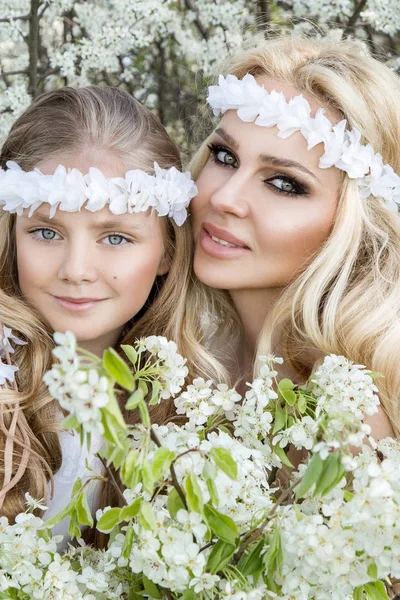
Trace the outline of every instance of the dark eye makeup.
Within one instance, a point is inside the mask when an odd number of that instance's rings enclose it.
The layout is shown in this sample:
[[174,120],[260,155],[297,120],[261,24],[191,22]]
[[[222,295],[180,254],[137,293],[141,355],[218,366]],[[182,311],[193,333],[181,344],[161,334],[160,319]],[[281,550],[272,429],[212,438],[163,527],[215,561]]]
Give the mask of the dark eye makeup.
[[[301,182],[296,178],[283,173],[276,173],[263,182],[279,194],[290,195],[306,195],[310,193],[308,186]],[[208,147],[211,153],[211,160],[218,165],[224,167],[237,168],[239,163],[235,154],[226,147],[220,144],[210,143]]]

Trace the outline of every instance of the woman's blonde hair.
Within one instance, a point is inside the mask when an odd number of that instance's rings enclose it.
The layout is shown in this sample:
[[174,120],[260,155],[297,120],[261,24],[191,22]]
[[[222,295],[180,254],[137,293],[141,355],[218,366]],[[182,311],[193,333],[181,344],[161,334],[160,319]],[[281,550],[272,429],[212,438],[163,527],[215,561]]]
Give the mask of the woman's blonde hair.
[[[383,202],[377,197],[360,198],[357,183],[343,174],[335,220],[329,237],[295,279],[284,290],[260,333],[257,354],[265,354],[273,350],[279,333],[279,350],[300,380],[308,377],[314,366],[315,356],[330,353],[343,355],[384,375],[379,384],[381,402],[397,434],[400,429],[400,217],[389,211]],[[270,78],[295,87],[302,93],[317,100],[323,106],[332,109],[348,121],[348,127],[360,129],[365,143],[369,144],[400,174],[400,83],[398,77],[385,66],[365,53],[356,42],[334,42],[289,37],[260,41],[250,48],[239,51],[224,64],[224,71],[242,78],[246,73]],[[213,290],[197,283],[189,292],[189,297],[202,287],[203,296],[219,315],[218,324],[226,330],[227,323],[237,323],[238,317],[226,292]],[[206,139],[193,159],[190,168],[196,179],[209,157]]]
[[[39,313],[23,299],[19,291],[14,230],[16,216],[0,210],[0,324],[10,327],[28,342],[26,346],[17,346],[12,362],[20,368],[16,376],[19,391],[0,389],[0,489],[8,482],[18,479],[18,469],[25,471],[18,484],[7,491],[1,513],[11,518],[24,509],[24,493],[28,491],[34,498],[46,498],[49,478],[60,468],[62,457],[57,431],[56,417],[57,407],[42,381],[42,376],[52,363],[51,351],[53,347],[52,333]],[[74,154],[88,146],[103,150],[120,159],[127,170],[137,167],[151,173],[156,160],[162,168],[181,167],[179,152],[162,125],[151,113],[130,95],[116,88],[89,87],[78,89],[66,87],[40,95],[14,124],[0,152],[0,167],[5,168],[8,160],[16,161],[24,170],[29,171],[42,161],[54,156]],[[185,317],[184,304],[185,292],[189,282],[192,245],[190,227],[187,223],[179,229],[170,218],[162,218],[165,250],[169,265],[169,274],[157,279],[146,306],[126,327],[120,343],[130,344],[136,338],[152,334],[163,335],[177,342],[180,352],[187,357],[190,374],[210,371],[207,354],[199,345],[200,335],[199,312]],[[153,414],[154,421],[162,422],[170,416],[172,405],[164,402]],[[13,439],[13,456],[10,464],[10,445],[5,442],[11,435]]]

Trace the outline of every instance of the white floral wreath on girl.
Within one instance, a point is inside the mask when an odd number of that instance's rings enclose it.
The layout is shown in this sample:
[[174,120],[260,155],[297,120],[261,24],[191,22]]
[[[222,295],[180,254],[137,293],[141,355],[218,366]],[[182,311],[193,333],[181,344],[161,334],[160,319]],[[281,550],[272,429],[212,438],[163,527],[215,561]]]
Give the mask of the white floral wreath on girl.
[[357,179],[361,197],[375,196],[383,199],[389,208],[397,212],[400,201],[400,179],[391,166],[383,163],[382,156],[374,151],[370,144],[364,145],[360,143],[361,132],[356,129],[346,130],[347,120],[341,120],[335,127],[324,115],[324,109],[320,108],[316,113],[315,118],[310,117],[311,107],[307,100],[300,94],[287,101],[283,93],[273,90],[270,94],[256,80],[251,74],[246,74],[240,81],[235,75],[219,76],[218,85],[209,87],[208,104],[212,107],[215,117],[231,109],[236,110],[239,118],[243,121],[266,127],[277,127],[279,131],[278,136],[285,139],[298,131],[305,137],[309,150],[321,142],[324,144],[324,152],[319,162],[319,167],[326,168],[333,166],[346,172],[349,178]]
[[97,168],[90,168],[88,174],[84,175],[77,169],[68,169],[60,164],[52,175],[44,175],[38,168],[28,172],[23,171],[17,163],[8,161],[6,170],[0,169],[0,209],[21,215],[24,209],[29,209],[29,218],[42,203],[50,204],[50,217],[53,217],[57,209],[70,212],[80,211],[83,207],[92,212],[102,210],[108,203],[111,213],[116,214],[144,212],[150,208],[156,210],[160,216],[168,216],[174,219],[177,225],[182,225],[187,216],[187,206],[198,191],[188,172],[183,173],[174,167],[167,169],[160,168],[158,164],[154,162],[154,176],[140,170],[130,170],[122,177],[107,178]]

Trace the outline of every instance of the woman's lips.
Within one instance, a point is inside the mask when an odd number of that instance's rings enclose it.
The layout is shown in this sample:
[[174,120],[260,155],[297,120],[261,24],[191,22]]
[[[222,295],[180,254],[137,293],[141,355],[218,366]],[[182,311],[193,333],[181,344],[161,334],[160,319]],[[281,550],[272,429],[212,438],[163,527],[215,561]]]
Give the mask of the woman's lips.
[[[217,228],[212,228],[207,225],[202,228],[200,235],[200,246],[205,253],[215,258],[226,259],[232,258],[230,259],[238,258],[251,251],[251,250],[233,236],[229,235],[225,232],[220,234],[221,238],[216,234]],[[236,245],[234,240],[243,245]]]
[[81,298],[75,298],[59,297],[53,296],[59,305],[66,310],[74,312],[83,312],[90,309],[95,307],[106,299]]

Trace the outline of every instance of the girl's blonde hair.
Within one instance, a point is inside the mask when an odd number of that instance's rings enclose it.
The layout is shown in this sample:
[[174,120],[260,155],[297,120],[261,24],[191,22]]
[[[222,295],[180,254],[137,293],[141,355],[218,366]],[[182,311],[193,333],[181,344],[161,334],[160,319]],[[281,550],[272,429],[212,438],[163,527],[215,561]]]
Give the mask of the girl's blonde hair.
[[[343,173],[343,177],[334,224],[330,235],[310,262],[305,265],[300,275],[286,287],[260,333],[257,354],[265,354],[273,350],[279,333],[279,350],[300,380],[308,377],[313,367],[316,355],[334,353],[343,355],[384,375],[379,381],[381,402],[390,419],[395,432],[400,431],[400,217],[390,212],[382,201],[377,197],[360,198],[357,184]],[[359,45],[349,41],[341,43],[297,38],[279,38],[256,43],[253,47],[239,51],[225,63],[224,71],[242,78],[246,73],[270,78],[296,87],[300,93],[315,99],[323,106],[334,110],[347,120],[350,128],[356,127],[362,132],[364,143],[368,143],[400,174],[400,83],[398,77],[385,66],[362,51]],[[217,309],[219,328],[226,329],[228,322],[233,330],[238,317],[226,292],[216,291],[197,284],[189,291],[190,296],[202,287],[209,306]],[[208,138],[192,160],[191,171],[196,179],[209,157]]]
[[[52,334],[42,317],[24,299],[19,291],[14,230],[16,216],[0,210],[0,323],[11,328],[28,342],[26,346],[17,346],[12,362],[20,368],[17,377],[18,391],[0,389],[0,485],[14,479],[21,466],[24,473],[18,484],[7,492],[1,512],[11,518],[24,509],[24,493],[28,491],[34,498],[46,498],[49,478],[60,468],[62,458],[57,432],[56,415],[57,407],[42,381],[42,376],[52,363],[51,351],[53,347]],[[27,172],[44,160],[59,155],[72,155],[89,146],[103,150],[120,159],[127,170],[137,167],[151,173],[156,160],[162,168],[181,167],[179,152],[162,125],[149,111],[128,94],[116,88],[89,87],[78,89],[66,87],[40,95],[15,123],[0,152],[0,167],[5,168],[8,160],[16,161]],[[165,249],[170,268],[168,275],[157,279],[146,307],[126,326],[120,343],[130,344],[136,338],[152,334],[163,335],[177,342],[180,352],[187,357],[190,374],[213,371],[207,355],[199,344],[201,337],[198,311],[189,316],[184,316],[184,297],[190,278],[190,264],[192,256],[191,232],[188,224],[178,228],[172,220],[163,217]],[[172,406],[164,402],[153,415],[153,419],[159,422],[166,420],[171,414]],[[10,474],[10,456],[6,461],[6,441],[14,427],[12,469]],[[17,411],[17,421],[12,422]]]

